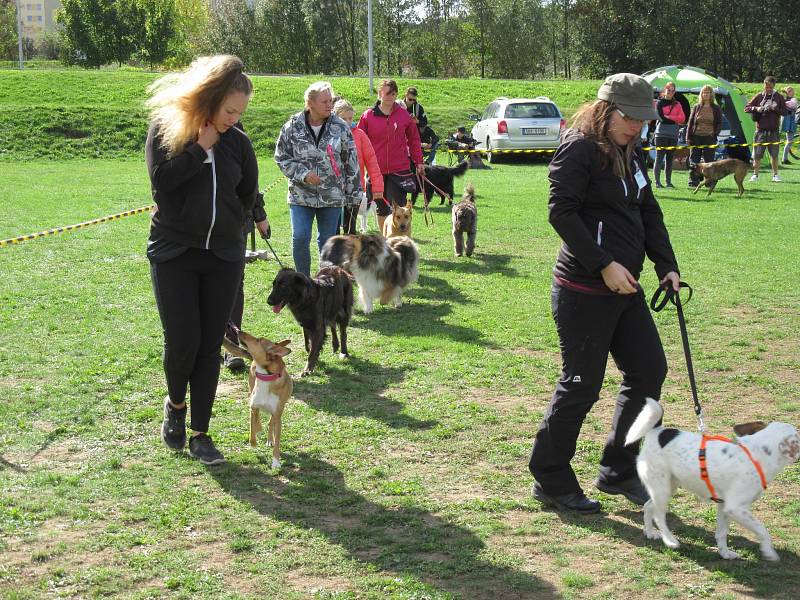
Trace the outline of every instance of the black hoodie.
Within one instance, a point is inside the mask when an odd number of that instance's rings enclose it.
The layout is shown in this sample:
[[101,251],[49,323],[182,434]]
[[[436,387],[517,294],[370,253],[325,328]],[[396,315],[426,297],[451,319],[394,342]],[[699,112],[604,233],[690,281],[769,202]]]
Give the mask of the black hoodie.
[[663,214],[652,192],[641,150],[634,155],[631,166],[631,173],[639,173],[640,186],[636,177],[621,178],[614,174],[611,164],[601,169],[601,151],[597,144],[579,131],[571,129],[565,135],[550,164],[549,221],[563,241],[554,270],[554,276],[595,289],[607,291],[600,271],[613,261],[620,263],[637,279],[641,275],[645,254],[654,262],[657,275],[661,279],[670,271],[678,271],[677,263],[663,219]]
[[213,147],[213,161],[206,162],[210,155],[196,142],[189,142],[182,152],[171,158],[167,158],[167,152],[161,145],[161,138],[151,125],[146,142],[146,161],[151,182],[153,199],[158,207],[151,220],[151,239],[163,239],[187,247],[214,250],[241,248],[241,252],[233,251],[243,256],[244,236],[243,231],[246,215],[252,210],[258,190],[258,169],[256,157],[249,138],[240,130],[234,127],[221,134],[218,141]]

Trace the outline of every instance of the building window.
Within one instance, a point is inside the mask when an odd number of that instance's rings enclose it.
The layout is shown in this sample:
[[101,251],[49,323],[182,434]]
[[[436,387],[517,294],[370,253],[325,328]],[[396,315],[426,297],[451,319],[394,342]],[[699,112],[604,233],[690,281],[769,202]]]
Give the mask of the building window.
[[37,22],[42,22],[42,17],[43,16],[39,15],[35,17]]

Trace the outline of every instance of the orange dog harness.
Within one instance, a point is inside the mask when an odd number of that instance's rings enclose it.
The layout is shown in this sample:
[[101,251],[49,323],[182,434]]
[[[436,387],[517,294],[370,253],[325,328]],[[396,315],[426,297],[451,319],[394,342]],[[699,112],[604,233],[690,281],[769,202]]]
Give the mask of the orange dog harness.
[[724,436],[703,434],[699,451],[700,475],[707,487],[711,496],[711,500],[717,503],[721,503],[724,501],[717,496],[715,490],[710,480],[708,473],[706,457],[706,445],[708,441],[719,441],[733,444],[741,448],[753,464],[761,480],[762,487],[765,491],[767,487],[766,479],[762,468],[758,460],[754,458],[748,449],[744,446]]

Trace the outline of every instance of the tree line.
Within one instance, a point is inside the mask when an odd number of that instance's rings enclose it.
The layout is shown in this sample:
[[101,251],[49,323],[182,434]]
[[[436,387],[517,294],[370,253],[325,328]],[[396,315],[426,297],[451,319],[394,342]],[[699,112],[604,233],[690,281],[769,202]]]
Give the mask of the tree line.
[[[671,0],[667,3],[639,0],[372,0],[375,73],[414,77],[549,78],[596,78],[618,71],[642,72],[661,65],[686,64],[703,67],[733,81],[759,81],[769,72],[784,81],[800,79],[800,57],[794,49],[798,31],[796,6],[785,0],[765,0],[755,3],[742,0]],[[367,2],[363,0],[63,0],[58,54],[64,62],[94,67],[109,63],[137,62],[149,65],[180,66],[200,54],[228,52],[240,55],[251,72],[358,75],[367,73]],[[13,59],[16,49],[16,34],[0,31],[0,49]],[[5,12],[14,11],[13,0],[0,0],[0,28],[7,29]]]

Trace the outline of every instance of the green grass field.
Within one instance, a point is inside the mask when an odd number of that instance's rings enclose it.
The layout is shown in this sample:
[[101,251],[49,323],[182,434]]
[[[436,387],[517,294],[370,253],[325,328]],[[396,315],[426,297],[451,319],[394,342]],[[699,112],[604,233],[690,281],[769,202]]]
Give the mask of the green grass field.
[[[764,563],[753,535],[735,525],[729,543],[745,560],[726,562],[715,553],[714,508],[680,491],[673,500],[668,521],[683,545],[677,552],[643,538],[640,508],[591,489],[620,378],[611,362],[600,401],[585,423],[574,464],[581,482],[605,507],[604,514],[577,518],[542,509],[531,497],[526,455],[560,369],[557,342],[549,308],[550,277],[559,240],[546,221],[546,163],[518,159],[465,175],[477,189],[480,220],[476,257],[454,259],[446,207],[435,206],[432,228],[417,214],[413,231],[422,255],[420,278],[399,310],[382,307],[368,317],[357,311],[350,330],[351,359],[342,361],[325,348],[316,374],[297,383],[284,417],[283,469],[272,471],[270,449],[247,445],[246,376],[223,373],[210,432],[230,462],[212,469],[165,449],[157,436],[165,388],[161,366],[161,334],[144,254],[148,223],[145,214],[0,249],[0,563],[0,598],[279,598],[283,599],[794,598],[800,596],[800,464],[787,468],[753,507],[770,531],[783,562]],[[734,423],[757,419],[797,422],[800,411],[800,265],[797,261],[800,167],[784,168],[782,184],[747,184],[744,199],[735,198],[733,181],[723,180],[709,201],[684,189],[685,172],[675,173],[676,188],[659,194],[683,274],[697,293],[686,310],[697,379],[710,430],[729,435]],[[70,160],[24,160],[24,153],[2,158],[0,240],[150,204],[144,160],[134,157]],[[277,266],[272,260],[247,267],[245,329],[272,338],[292,338],[289,370],[297,374],[305,363],[301,331],[287,312],[275,316],[265,302]],[[675,311],[655,315],[671,366],[663,397],[667,425],[696,429]],[[276,252],[290,263],[288,220],[282,183],[266,196]],[[275,164],[262,152],[262,188],[279,177]],[[65,80],[50,88],[41,82],[37,97],[67,94]],[[651,292],[656,278],[648,266],[641,282]],[[38,150],[48,145],[38,133],[26,145]],[[120,105],[135,101],[135,94],[120,89]],[[75,107],[78,83],[62,103]],[[88,82],[86,97],[101,97]]]

